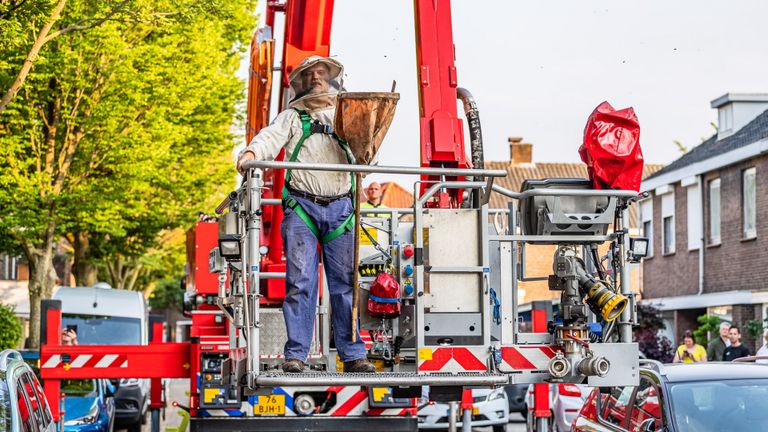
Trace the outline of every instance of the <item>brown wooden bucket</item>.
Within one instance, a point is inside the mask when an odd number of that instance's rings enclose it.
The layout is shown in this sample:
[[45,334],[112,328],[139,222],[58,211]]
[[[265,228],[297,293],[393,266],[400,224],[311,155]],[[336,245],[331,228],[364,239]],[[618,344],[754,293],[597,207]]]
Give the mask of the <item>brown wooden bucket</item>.
[[393,119],[397,103],[399,99],[399,93],[380,92],[343,92],[338,95],[334,123],[334,130],[337,135],[348,143],[355,158],[357,164],[370,164],[374,159]]

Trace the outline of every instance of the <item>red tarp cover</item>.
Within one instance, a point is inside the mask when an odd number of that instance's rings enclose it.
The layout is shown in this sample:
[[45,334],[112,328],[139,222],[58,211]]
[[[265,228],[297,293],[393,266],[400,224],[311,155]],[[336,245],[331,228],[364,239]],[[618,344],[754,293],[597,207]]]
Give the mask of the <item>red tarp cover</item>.
[[618,189],[639,191],[641,183],[644,161],[639,141],[640,135],[640,126],[636,115],[632,107],[616,110],[607,102],[602,102],[591,114],[585,126],[583,143],[579,150],[580,157],[588,166],[589,175],[595,189]]

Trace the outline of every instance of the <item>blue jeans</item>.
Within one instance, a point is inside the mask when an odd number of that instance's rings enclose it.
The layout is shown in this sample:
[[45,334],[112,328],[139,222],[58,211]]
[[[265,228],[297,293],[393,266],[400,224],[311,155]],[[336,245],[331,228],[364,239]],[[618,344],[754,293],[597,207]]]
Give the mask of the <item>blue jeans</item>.
[[[284,348],[285,358],[306,361],[313,337],[318,295],[318,271],[319,255],[317,246],[318,241],[303,221],[293,210],[286,207],[281,229],[287,263],[286,274],[286,295],[283,305],[288,340]],[[334,341],[340,357],[343,362],[366,358],[366,348],[358,333],[354,336],[357,342],[352,342],[351,326],[352,292],[354,265],[354,234],[350,230],[322,246],[323,262],[328,283],[327,292],[330,296]],[[351,200],[347,198],[335,201],[324,207],[302,198],[293,196],[315,223],[321,236],[337,228],[353,210]]]

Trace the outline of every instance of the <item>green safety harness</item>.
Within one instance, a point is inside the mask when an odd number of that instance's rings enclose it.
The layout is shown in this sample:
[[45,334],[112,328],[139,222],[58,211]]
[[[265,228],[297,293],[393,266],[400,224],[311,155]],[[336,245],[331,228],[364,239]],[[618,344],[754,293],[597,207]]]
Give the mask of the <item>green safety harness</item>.
[[[297,200],[291,196],[287,186],[290,182],[292,169],[286,169],[284,186],[282,190],[282,201],[284,206],[293,210],[306,225],[313,234],[322,244],[326,244],[332,241],[347,231],[352,231],[354,227],[355,215],[354,211],[335,229],[322,237],[317,226],[306,211]],[[305,140],[314,133],[323,133],[332,135],[337,141],[345,153],[350,164],[354,163],[348,144],[330,131],[330,127],[316,122],[313,124],[309,114],[302,110],[295,109],[299,115],[302,126],[302,135],[295,147],[290,157],[289,162],[295,162]],[[350,172],[351,182],[351,195],[353,208],[355,203],[356,188],[355,175]]]

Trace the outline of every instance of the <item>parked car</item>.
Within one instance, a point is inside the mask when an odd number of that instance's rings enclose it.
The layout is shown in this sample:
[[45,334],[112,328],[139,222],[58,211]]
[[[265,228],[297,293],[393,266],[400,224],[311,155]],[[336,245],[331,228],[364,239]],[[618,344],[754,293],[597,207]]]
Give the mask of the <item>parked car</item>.
[[49,406],[39,382],[32,370],[17,351],[11,350],[5,350],[0,355],[0,431],[7,432],[56,432],[56,425],[53,420]]
[[[585,403],[590,387],[583,384],[560,383],[560,384],[549,384],[550,406],[551,416],[549,422],[549,430],[552,431],[562,432],[569,431],[572,423]],[[536,431],[536,424],[535,419],[531,410],[526,410],[526,420],[528,431]],[[526,400],[527,407],[533,407],[533,385],[528,386],[528,392]]]
[[509,410],[510,414],[515,413],[519,413],[525,418],[527,414],[527,407],[526,400],[529,384],[514,384],[512,385],[508,385],[504,387],[507,394],[509,405]]
[[[504,387],[494,389],[472,389],[473,404],[472,427],[479,427],[492,426],[493,432],[500,432],[504,431],[509,420],[509,404]],[[430,402],[420,407],[418,411],[418,428],[423,429],[446,429],[449,425],[449,404],[441,402]],[[456,426],[461,428],[461,412]]]
[[[113,289],[107,284],[100,283],[91,288],[75,287],[60,287],[52,297],[62,301],[62,328],[70,328],[76,331],[79,345],[102,345],[148,345],[149,324],[147,303],[141,293],[133,291]],[[115,428],[127,428],[129,432],[139,432],[142,424],[146,423],[149,400],[149,380],[126,377],[118,381],[119,385],[114,396],[115,408]]]
[[61,381],[61,392],[65,394],[64,403],[64,432],[112,432],[114,427],[115,413],[115,406],[113,397],[115,389],[109,381],[101,379],[66,379]]
[[597,388],[592,391],[572,427],[571,431],[609,431],[613,432],[638,431],[692,432],[723,431],[754,431],[766,429],[768,408],[768,365],[752,363],[704,363],[663,365],[653,361],[641,361],[640,386],[626,386]]

